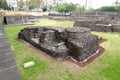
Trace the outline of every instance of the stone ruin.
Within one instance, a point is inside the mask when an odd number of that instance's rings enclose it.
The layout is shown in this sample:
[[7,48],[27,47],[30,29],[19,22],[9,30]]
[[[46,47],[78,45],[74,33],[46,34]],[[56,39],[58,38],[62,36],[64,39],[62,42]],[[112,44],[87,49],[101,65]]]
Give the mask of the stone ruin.
[[120,32],[120,12],[85,12],[83,13],[71,13],[71,15],[69,16],[60,17],[50,16],[48,18],[53,20],[62,21],[68,20],[72,21],[76,21],[75,22],[74,26],[76,27],[80,27],[89,28],[93,31],[106,32]]
[[103,21],[101,21],[95,20],[97,21],[89,20],[78,20],[80,21],[75,21],[74,26],[77,27],[82,26],[82,27],[91,29],[93,31],[106,32],[113,32],[113,30],[112,25],[107,22]]
[[74,26],[77,27],[82,26],[82,27],[91,29],[92,31],[105,32],[120,32],[120,24],[115,24],[105,23],[104,21],[98,22],[99,21],[95,21],[89,20],[91,21],[85,20],[78,20],[80,21],[75,21]]
[[77,17],[81,18],[83,19],[76,20],[74,24],[75,27],[79,27],[79,26],[87,28],[89,28],[93,31],[106,32],[120,32],[120,13],[114,13],[106,12],[96,13],[92,12],[94,13],[80,13],[76,14],[78,13],[75,14],[75,13],[72,15],[70,16]]
[[42,27],[28,27],[23,29],[19,32],[18,37],[18,39],[26,41],[34,46],[39,49],[45,52],[49,55],[57,59],[58,60],[62,60],[68,57],[71,57],[76,60],[80,62],[82,62],[86,61],[89,57],[93,55],[99,51],[99,47],[98,43],[99,39],[98,36],[92,35],[90,31],[90,29],[86,28],[77,27],[67,28],[58,28]]
[[33,24],[34,22],[38,22],[39,20],[42,16],[38,16],[26,15],[7,15],[5,16],[4,17],[4,24],[9,25],[16,25],[20,24],[18,25],[23,24]]

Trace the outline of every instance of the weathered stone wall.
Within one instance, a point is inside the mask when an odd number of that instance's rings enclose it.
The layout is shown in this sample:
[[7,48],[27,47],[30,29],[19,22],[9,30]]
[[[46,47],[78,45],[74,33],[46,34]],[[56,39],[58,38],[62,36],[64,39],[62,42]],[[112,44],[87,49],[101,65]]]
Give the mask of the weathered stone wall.
[[[65,20],[70,21],[85,20],[88,20],[88,17],[83,16],[79,17],[75,17],[69,16],[65,17],[67,16],[61,17],[49,16],[47,18],[52,20],[61,21],[67,21]],[[98,20],[104,20],[106,18],[104,17],[89,17],[90,20],[95,20],[93,21]]]
[[60,21],[70,20],[71,21],[85,20],[89,20],[96,21],[97,20],[102,21],[106,21],[110,23],[111,24],[120,24],[120,12],[90,12],[92,13],[88,12],[86,13],[71,13],[71,15],[69,16],[60,17],[52,16],[48,16],[49,19]]
[[19,24],[17,25],[22,24],[33,24],[31,23],[35,22],[39,20],[40,17],[41,19],[41,16],[37,16],[27,15],[14,15],[16,16],[12,15],[8,15],[10,16],[4,16],[4,22],[6,25],[10,25]]
[[[106,32],[120,32],[120,24],[108,24],[108,22],[103,22],[105,21],[101,22],[87,21],[75,21],[74,26],[77,27],[83,27],[91,29],[93,31]],[[105,25],[105,23],[106,23],[106,24]]]
[[91,21],[76,21],[74,24],[75,27],[83,27],[91,29],[92,31],[96,31],[107,32],[111,32],[111,25],[109,26],[108,24],[104,25],[106,24],[102,24],[98,23],[97,25],[97,22]]
[[112,27],[113,32],[120,32],[120,24],[113,24]]
[[71,28],[67,28],[66,31],[68,34],[67,42],[67,46],[70,50],[70,55],[74,58],[79,61],[83,61],[95,53],[96,53],[96,52],[98,49],[98,43],[97,45],[98,41],[98,37],[91,34],[89,29],[85,28],[74,28],[76,29]]
[[47,18],[54,20],[61,21],[70,20],[75,21],[74,27],[75,26],[84,27],[89,28],[94,31],[107,32],[120,32],[120,26],[119,28],[120,24],[120,12],[90,12],[92,13],[88,12],[90,13],[71,13],[71,16],[67,17],[56,17],[50,16]]
[[[118,12],[119,13],[113,12],[115,13],[109,12],[102,12],[96,13],[92,12],[94,13],[75,13],[71,14],[71,16],[76,17],[84,17],[84,19],[75,21],[74,27],[75,26],[84,27],[89,28],[94,31],[107,32],[120,32],[120,13]],[[88,20],[84,20],[87,18],[88,18]],[[98,18],[95,20],[93,19]],[[101,16],[101,20],[100,18]]]
[[97,36],[93,35],[90,33],[90,29],[77,27],[69,28],[59,28],[37,27],[33,28],[34,27],[30,28],[25,28],[18,34],[18,38],[26,41],[30,43],[36,47],[44,51],[51,56],[52,56],[57,59],[62,59],[68,57],[66,56],[70,56],[72,57],[78,61],[82,62],[83,61],[85,60],[92,55],[95,54],[98,49],[99,45],[98,47],[98,40],[99,40]]
[[107,13],[103,12],[105,13],[99,13],[93,12],[91,13],[71,13],[69,16],[65,17],[67,16],[61,17],[49,16],[48,18],[53,20],[57,20],[61,21],[70,20],[74,21],[79,20],[89,20],[87,19],[92,20],[103,20],[107,18],[108,19],[112,18],[109,16],[114,15],[115,17],[116,13]]

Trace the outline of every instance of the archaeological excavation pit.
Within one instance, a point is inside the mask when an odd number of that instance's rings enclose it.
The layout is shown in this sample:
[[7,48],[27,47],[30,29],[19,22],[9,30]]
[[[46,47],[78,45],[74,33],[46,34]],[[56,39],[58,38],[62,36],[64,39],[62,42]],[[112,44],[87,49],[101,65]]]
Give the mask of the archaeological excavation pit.
[[21,30],[18,35],[18,39],[24,41],[28,42],[30,44],[36,48],[43,51],[48,55],[52,57],[57,60],[67,60],[74,63],[79,65],[81,67],[85,66],[101,54],[103,53],[103,47],[102,49],[99,45],[100,40],[101,42],[101,38],[95,35],[91,34],[91,33],[90,29],[86,28],[79,27],[61,28],[53,28],[49,26],[50,27],[28,27]]

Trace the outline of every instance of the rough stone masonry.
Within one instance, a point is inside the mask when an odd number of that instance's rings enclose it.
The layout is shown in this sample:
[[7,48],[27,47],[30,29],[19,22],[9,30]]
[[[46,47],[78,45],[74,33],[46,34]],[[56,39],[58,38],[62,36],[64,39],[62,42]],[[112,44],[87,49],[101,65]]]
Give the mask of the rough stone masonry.
[[99,47],[98,43],[99,39],[98,36],[96,36],[92,34],[91,35],[90,29],[86,28],[77,27],[65,28],[59,28],[43,27],[28,27],[23,29],[19,32],[18,37],[18,39],[26,41],[34,46],[39,49],[45,52],[49,55],[59,60],[63,59],[69,56],[70,56],[76,60],[80,62],[83,62],[91,56],[98,52],[99,51]]

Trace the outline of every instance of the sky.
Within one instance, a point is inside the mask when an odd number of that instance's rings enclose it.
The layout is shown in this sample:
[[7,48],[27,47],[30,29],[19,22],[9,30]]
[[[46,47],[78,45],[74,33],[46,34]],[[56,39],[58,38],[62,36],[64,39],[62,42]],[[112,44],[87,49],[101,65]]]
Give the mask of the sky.
[[[88,1],[87,3],[87,7],[90,7],[95,9],[103,6],[112,6],[115,1],[116,3],[116,0],[87,0]],[[81,6],[85,5],[85,2],[86,0],[65,0],[68,2],[72,2],[76,4],[80,4]],[[120,3],[120,0],[118,0],[119,1]]]

